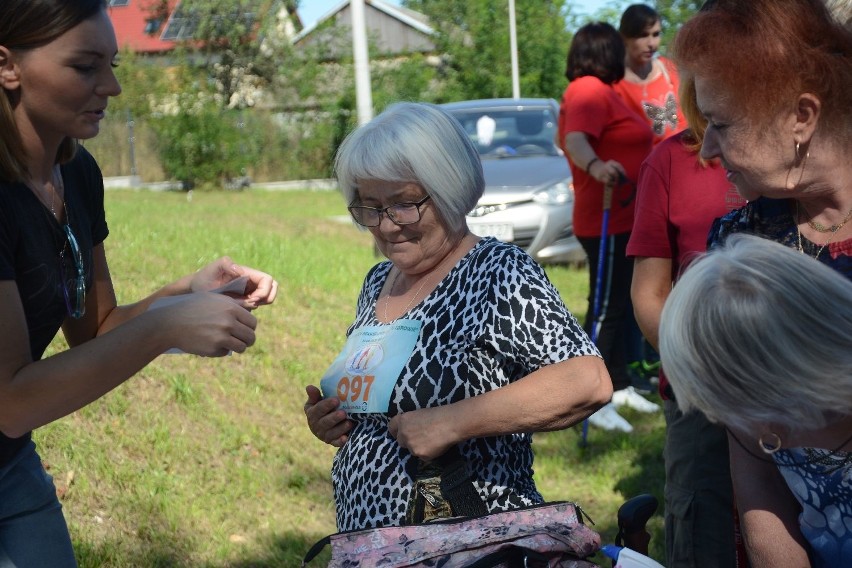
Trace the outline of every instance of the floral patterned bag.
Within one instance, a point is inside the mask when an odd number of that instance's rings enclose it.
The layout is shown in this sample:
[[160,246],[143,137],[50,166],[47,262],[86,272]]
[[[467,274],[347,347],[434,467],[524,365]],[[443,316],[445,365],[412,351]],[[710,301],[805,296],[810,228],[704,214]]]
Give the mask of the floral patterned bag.
[[585,560],[600,549],[600,536],[584,524],[580,507],[570,502],[553,502],[524,508],[472,517],[459,517],[415,525],[367,529],[337,533],[318,541],[307,554],[301,566],[305,567],[328,545],[332,546],[329,568],[424,568],[428,567],[457,568],[513,567],[517,566],[559,568],[591,568],[597,565]]

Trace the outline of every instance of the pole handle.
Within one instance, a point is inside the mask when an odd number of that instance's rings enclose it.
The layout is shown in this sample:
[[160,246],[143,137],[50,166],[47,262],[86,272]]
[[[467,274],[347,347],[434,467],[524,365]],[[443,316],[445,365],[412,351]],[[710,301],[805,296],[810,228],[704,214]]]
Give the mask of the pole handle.
[[616,184],[604,184],[603,201],[603,210],[605,211],[611,209],[612,202],[613,198],[614,186]]

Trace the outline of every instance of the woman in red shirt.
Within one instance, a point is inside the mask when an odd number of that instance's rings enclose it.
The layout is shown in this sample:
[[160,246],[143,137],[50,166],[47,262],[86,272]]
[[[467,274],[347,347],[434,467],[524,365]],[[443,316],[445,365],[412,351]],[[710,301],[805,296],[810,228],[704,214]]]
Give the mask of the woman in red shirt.
[[[567,55],[566,76],[570,82],[563,96],[559,121],[559,139],[568,157],[573,176],[575,199],[573,218],[574,230],[589,259],[590,290],[588,307],[584,327],[590,334],[593,326],[598,325],[597,343],[613,381],[614,401],[648,413],[658,408],[634,392],[630,386],[631,380],[627,370],[624,341],[621,335],[626,317],[632,317],[629,299],[633,263],[624,254],[633,224],[635,184],[628,181],[637,179],[641,163],[652,149],[652,133],[640,115],[629,108],[612,86],[624,76],[625,49],[619,33],[610,24],[595,22],[582,27],[575,34]],[[598,270],[598,254],[601,242],[604,184],[615,187],[608,221],[605,281],[602,286],[601,311],[594,320],[593,298]],[[630,424],[619,416],[612,405],[608,405],[589,419],[592,424],[608,429],[632,430]]]

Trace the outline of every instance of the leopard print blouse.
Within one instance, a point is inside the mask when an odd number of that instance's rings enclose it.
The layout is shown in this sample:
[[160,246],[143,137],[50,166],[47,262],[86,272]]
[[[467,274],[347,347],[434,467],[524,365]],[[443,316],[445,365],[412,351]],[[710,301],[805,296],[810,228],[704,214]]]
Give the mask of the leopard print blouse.
[[[418,341],[393,390],[388,413],[352,415],[355,425],[346,444],[337,453],[331,466],[339,531],[402,524],[418,460],[396,443],[387,430],[389,418],[401,412],[448,404],[505,386],[544,366],[582,355],[600,356],[596,348],[567,308],[539,265],[519,247],[486,237],[476,244],[429,296],[402,317],[423,321]],[[477,490],[491,513],[542,502],[533,480],[532,434],[517,434],[469,440],[459,446],[471,469]],[[366,278],[358,300],[355,321],[347,333],[366,325],[382,325],[376,320],[375,304],[392,265],[387,260],[372,268]]]

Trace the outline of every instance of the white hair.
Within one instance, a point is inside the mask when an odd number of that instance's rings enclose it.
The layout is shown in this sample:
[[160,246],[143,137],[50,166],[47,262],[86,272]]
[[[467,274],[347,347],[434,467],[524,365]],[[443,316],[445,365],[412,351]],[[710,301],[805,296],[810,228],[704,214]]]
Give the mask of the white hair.
[[827,0],[826,4],[833,17],[841,24],[848,29],[852,31],[852,0]]
[[852,415],[852,283],[836,271],[795,250],[765,239],[747,235],[732,235],[724,247],[711,251],[692,264],[674,287],[662,311],[660,327],[660,356],[680,407],[685,412],[695,407],[712,420],[741,430],[769,422],[797,429],[818,429],[839,415]]
[[424,103],[396,103],[372,120],[349,134],[339,148],[335,162],[335,174],[345,199],[350,203],[357,199],[358,182],[369,179],[393,182],[414,182],[421,186],[432,199],[440,217],[451,231],[461,231],[465,225],[465,215],[474,208],[484,190],[485,183],[479,154],[468,136],[457,120],[435,105]]

